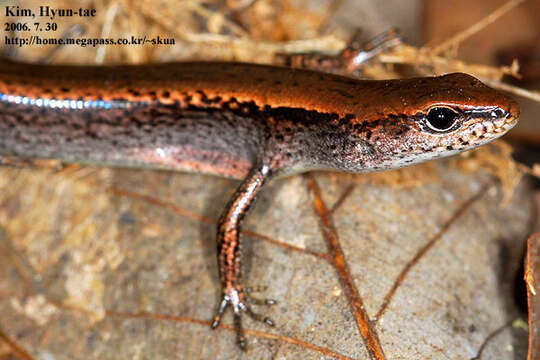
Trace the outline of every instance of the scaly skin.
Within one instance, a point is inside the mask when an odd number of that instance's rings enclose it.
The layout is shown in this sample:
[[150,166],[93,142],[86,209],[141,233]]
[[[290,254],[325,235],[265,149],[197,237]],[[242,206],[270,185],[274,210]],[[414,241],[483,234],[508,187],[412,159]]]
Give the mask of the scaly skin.
[[[248,298],[241,282],[240,229],[242,221],[266,181],[271,178],[316,169],[329,169],[353,172],[366,172],[397,168],[443,156],[447,156],[479,146],[501,136],[516,124],[519,113],[518,105],[508,97],[486,86],[471,76],[458,73],[439,77],[381,81],[363,81],[310,71],[250,64],[200,62],[138,66],[88,67],[43,66],[9,63],[0,69],[0,154],[27,157],[55,157],[65,161],[201,172],[244,180],[222,214],[218,227],[218,259],[223,296],[213,327],[218,326],[223,312],[230,304],[233,309],[239,344],[245,348],[240,319],[241,311],[272,325],[269,319],[252,312],[247,304]],[[442,112],[453,120],[441,129],[434,125],[433,114]]]

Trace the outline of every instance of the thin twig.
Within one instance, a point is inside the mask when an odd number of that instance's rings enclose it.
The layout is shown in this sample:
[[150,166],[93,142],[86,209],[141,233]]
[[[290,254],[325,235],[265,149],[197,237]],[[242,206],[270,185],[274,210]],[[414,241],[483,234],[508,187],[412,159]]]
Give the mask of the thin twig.
[[459,45],[461,43],[466,39],[485,28],[485,27],[494,22],[503,15],[512,9],[525,1],[526,0],[511,0],[506,3],[481,20],[477,22],[468,28],[458,33],[449,39],[445,41],[441,44],[430,50],[434,54],[439,54]]
[[480,78],[483,82],[492,87],[526,98],[540,103],[540,92],[527,90],[522,88],[511,85],[495,80],[484,78]]

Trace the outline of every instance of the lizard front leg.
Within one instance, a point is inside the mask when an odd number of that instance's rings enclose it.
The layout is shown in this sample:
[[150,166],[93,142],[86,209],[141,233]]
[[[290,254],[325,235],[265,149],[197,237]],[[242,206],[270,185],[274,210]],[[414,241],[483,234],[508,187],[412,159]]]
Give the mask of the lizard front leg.
[[242,246],[240,234],[242,221],[251,207],[264,183],[269,179],[271,172],[269,165],[259,163],[253,168],[232,197],[221,216],[218,224],[217,239],[217,245],[218,265],[222,290],[221,301],[211,328],[217,328],[226,309],[229,305],[233,308],[234,324],[237,336],[237,343],[244,350],[246,345],[241,322],[241,313],[244,312],[256,320],[264,322],[271,326],[275,324],[267,317],[256,313],[251,310],[248,303],[252,302],[270,305],[276,302],[272,300],[250,300],[248,297],[250,290],[243,287],[241,280],[241,250]]

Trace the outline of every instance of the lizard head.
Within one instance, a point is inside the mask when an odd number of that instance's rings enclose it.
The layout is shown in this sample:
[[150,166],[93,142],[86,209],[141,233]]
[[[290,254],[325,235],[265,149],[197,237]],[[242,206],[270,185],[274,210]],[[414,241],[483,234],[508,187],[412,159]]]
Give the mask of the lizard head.
[[398,80],[389,84],[390,91],[395,86],[409,91],[399,91],[400,96],[389,97],[386,107],[386,115],[382,118],[365,121],[366,126],[361,126],[358,138],[364,139],[359,142],[359,151],[371,150],[373,156],[361,156],[364,166],[374,170],[396,168],[440,157],[448,156],[480,146],[501,136],[517,124],[519,113],[519,105],[508,96],[485,85],[472,76],[460,73],[456,73],[438,77]]

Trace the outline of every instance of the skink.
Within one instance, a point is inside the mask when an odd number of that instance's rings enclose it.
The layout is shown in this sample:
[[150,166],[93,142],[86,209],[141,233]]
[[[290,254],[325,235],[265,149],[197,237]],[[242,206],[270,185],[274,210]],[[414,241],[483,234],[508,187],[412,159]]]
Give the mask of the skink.
[[381,81],[364,81],[312,71],[241,63],[194,62],[153,65],[96,67],[48,66],[8,63],[0,67],[0,155],[58,158],[64,161],[198,172],[240,179],[242,182],[222,213],[217,230],[218,261],[223,296],[212,326],[217,328],[225,308],[233,308],[238,344],[245,349],[246,342],[241,330],[240,315],[244,312],[271,325],[270,318],[254,313],[248,305],[248,296],[241,280],[241,223],[260,190],[269,179],[316,169],[328,169],[360,173],[397,168],[471,149],[503,135],[516,124],[520,112],[517,103],[505,95],[488,87],[469,75],[458,73],[436,77]]

